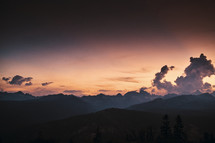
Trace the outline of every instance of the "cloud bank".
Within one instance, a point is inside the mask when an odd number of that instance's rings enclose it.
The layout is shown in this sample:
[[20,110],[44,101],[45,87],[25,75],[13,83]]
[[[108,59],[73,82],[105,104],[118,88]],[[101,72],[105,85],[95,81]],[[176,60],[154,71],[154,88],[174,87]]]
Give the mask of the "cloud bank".
[[203,54],[201,54],[200,57],[195,58],[191,57],[190,60],[190,64],[184,71],[184,76],[180,76],[174,81],[176,85],[173,85],[171,82],[164,80],[165,76],[168,72],[168,71],[173,69],[174,68],[173,66],[169,67],[166,65],[162,67],[160,72],[156,73],[152,83],[153,87],[155,87],[160,90],[160,89],[164,89],[165,90],[169,93],[188,94],[192,93],[198,90],[199,90],[202,92],[211,92],[212,90],[212,85],[209,83],[203,83],[203,79],[206,77],[210,77],[211,75],[215,75],[215,69],[213,65],[211,60],[207,60],[207,57]]

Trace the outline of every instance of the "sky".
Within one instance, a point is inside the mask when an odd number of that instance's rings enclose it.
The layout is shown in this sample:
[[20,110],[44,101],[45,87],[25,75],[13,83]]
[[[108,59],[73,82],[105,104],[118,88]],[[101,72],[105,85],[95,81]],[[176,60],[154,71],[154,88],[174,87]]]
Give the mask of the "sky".
[[[185,69],[191,64],[190,57],[199,57],[203,53],[212,64],[215,65],[215,3],[211,0],[199,1],[201,0],[174,0],[165,0],[161,1],[157,0],[139,0],[135,1],[125,0],[116,1],[112,0],[96,1],[98,0],[89,1],[81,0],[72,2],[63,0],[45,1],[40,0],[34,1],[24,1],[22,0],[18,2],[14,1],[3,1],[2,8],[4,13],[1,26],[0,67],[0,90],[11,92],[21,91],[30,93],[36,96],[59,93],[81,95],[94,95],[100,93],[111,94],[124,93],[128,91],[138,90],[142,87],[147,87],[149,92],[151,92],[156,73],[160,72],[163,66],[174,66],[173,70],[168,71],[164,79],[174,85],[177,78],[181,76],[185,76]],[[201,79],[204,82],[210,83],[212,90],[215,90],[215,76],[214,73]],[[165,88],[158,90],[157,87],[153,94],[165,94],[171,92]]]

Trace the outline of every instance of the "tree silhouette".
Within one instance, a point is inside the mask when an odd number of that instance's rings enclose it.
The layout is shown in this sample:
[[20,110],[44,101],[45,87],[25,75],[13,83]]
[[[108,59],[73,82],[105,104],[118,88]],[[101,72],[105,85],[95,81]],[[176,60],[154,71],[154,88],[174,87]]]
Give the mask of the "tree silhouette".
[[101,133],[99,129],[99,126],[96,131],[96,134],[93,140],[94,142],[95,143],[101,143]]
[[171,143],[172,141],[172,135],[170,125],[169,118],[167,114],[165,115],[164,115],[161,127],[160,128],[160,134],[159,141],[157,142],[164,143]]
[[139,139],[141,143],[145,142],[145,137],[146,139],[145,135],[147,133],[143,130],[140,130],[139,135]]
[[176,118],[176,122],[174,126],[174,131],[173,132],[174,138],[176,143],[184,143],[186,140],[186,136],[183,129],[184,128],[182,120],[180,116],[178,115]]
[[70,139],[69,143],[74,143],[72,139]]
[[152,127],[149,127],[146,132],[146,141],[149,142],[153,142],[154,137]]
[[33,141],[30,143],[55,143],[52,141],[44,139],[44,137],[41,131],[38,133],[38,137]]
[[212,133],[208,134],[210,133],[205,132],[203,138],[204,139],[199,142],[202,143],[214,143],[215,141],[215,139]]
[[137,141],[137,137],[135,133],[136,132],[132,130],[129,134],[126,135],[126,140],[129,142],[136,142]]

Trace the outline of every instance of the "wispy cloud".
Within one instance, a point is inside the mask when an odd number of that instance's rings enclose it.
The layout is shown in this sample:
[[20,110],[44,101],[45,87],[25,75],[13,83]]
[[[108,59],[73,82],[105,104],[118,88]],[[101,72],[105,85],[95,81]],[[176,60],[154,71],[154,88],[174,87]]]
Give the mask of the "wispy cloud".
[[64,90],[64,93],[72,93],[70,94],[78,93],[82,93],[82,90]]
[[120,71],[123,73],[127,73],[131,74],[142,73],[150,72],[150,70],[145,68],[142,68],[138,70],[134,70],[124,71]]
[[115,81],[127,82],[138,83],[140,82],[136,80],[135,77],[116,77],[114,78],[107,78],[108,80]]
[[100,90],[97,91],[100,92],[109,92],[113,90],[110,90],[100,89]]

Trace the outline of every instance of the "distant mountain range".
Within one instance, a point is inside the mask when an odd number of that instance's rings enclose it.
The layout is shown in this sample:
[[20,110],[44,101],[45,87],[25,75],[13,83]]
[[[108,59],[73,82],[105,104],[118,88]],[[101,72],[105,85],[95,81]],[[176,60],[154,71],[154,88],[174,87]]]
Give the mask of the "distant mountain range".
[[[53,120],[63,119],[68,117],[90,113],[110,108],[117,108],[150,112],[156,112],[160,113],[167,112],[171,112],[189,110],[197,111],[204,110],[211,111],[209,110],[215,111],[215,98],[212,94],[190,95],[169,95],[163,96],[151,95],[146,92],[142,92],[130,91],[132,92],[127,92],[123,97],[120,93],[114,96],[110,96],[102,94],[95,96],[89,96],[77,97],[73,95],[65,95],[61,94],[51,95],[39,97],[35,97],[29,94],[25,94],[21,92],[12,93],[2,92],[0,94],[0,111],[1,115],[0,122],[3,123],[9,123],[11,128],[12,127],[16,128],[16,124],[20,126],[35,123],[40,123]],[[6,124],[1,125],[4,127]]]

